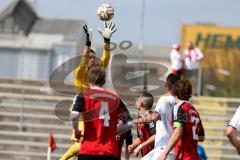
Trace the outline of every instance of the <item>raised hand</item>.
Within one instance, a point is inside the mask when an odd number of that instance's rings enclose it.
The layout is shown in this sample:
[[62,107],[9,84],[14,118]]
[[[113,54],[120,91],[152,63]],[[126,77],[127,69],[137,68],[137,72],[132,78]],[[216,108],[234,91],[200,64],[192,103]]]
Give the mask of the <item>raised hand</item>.
[[83,29],[86,35],[86,46],[90,47],[91,45],[92,31],[91,27],[89,30],[88,27],[86,24],[83,26]]
[[104,26],[105,28],[103,29],[99,28],[97,29],[100,34],[101,34],[104,39],[105,42],[109,42],[111,37],[114,32],[116,32],[117,28],[114,26],[116,25],[111,22],[106,23],[108,22],[104,22]]

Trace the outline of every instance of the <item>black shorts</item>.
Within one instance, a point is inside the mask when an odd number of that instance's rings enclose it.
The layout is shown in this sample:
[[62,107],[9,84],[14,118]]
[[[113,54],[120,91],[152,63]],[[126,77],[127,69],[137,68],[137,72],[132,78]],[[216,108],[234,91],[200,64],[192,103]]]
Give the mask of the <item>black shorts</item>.
[[98,155],[100,156],[87,155],[82,154],[78,155],[78,160],[121,160],[115,157],[109,156],[100,155],[102,156]]

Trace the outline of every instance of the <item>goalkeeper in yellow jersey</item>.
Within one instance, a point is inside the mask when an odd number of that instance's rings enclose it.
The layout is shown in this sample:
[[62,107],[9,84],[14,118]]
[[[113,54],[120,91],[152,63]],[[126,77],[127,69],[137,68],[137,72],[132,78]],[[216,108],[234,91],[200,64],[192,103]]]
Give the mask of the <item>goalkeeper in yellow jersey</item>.
[[[85,34],[86,34],[86,45],[83,51],[79,66],[75,69],[74,74],[74,83],[75,89],[77,94],[87,90],[89,89],[89,86],[87,82],[86,84],[85,78],[90,67],[95,66],[100,66],[106,68],[108,65],[110,58],[110,39],[112,35],[117,29],[113,23],[112,22],[106,23],[108,22],[104,22],[105,29],[98,28],[98,32],[100,33],[104,40],[103,54],[99,61],[97,61],[95,51],[91,49],[91,39],[92,29],[88,29],[87,25],[82,26]],[[82,139],[78,137],[81,137],[84,133],[84,127],[83,122],[79,122],[79,129],[82,133],[75,133],[75,131],[74,130],[71,139],[73,143],[73,144],[68,150],[60,159],[61,160],[75,160],[77,157],[80,149],[81,141]],[[74,135],[78,135],[77,137]]]

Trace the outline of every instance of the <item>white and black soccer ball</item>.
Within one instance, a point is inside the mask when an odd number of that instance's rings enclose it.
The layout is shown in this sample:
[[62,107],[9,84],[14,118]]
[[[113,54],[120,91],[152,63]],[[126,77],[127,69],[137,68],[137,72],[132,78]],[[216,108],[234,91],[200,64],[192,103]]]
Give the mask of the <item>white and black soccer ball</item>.
[[104,21],[108,21],[112,19],[114,15],[114,8],[109,4],[102,4],[102,6],[101,4],[97,10],[97,15],[100,20]]

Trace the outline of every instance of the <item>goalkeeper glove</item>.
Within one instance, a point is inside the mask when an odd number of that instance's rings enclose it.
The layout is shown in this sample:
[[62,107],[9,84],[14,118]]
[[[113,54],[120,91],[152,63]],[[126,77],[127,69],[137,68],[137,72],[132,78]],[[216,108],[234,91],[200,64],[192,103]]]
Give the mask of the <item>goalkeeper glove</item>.
[[89,30],[88,27],[86,24],[83,26],[83,29],[86,35],[86,46],[89,47],[91,46],[92,30],[91,27]]
[[104,39],[104,42],[110,42],[110,39],[112,35],[117,29],[115,26],[116,25],[111,22],[107,23],[108,22],[104,22],[104,24],[105,28],[103,29],[99,28],[97,29],[100,34],[101,34]]
[[82,136],[83,138],[82,131],[76,130],[75,130],[74,131],[75,138],[79,140]]

